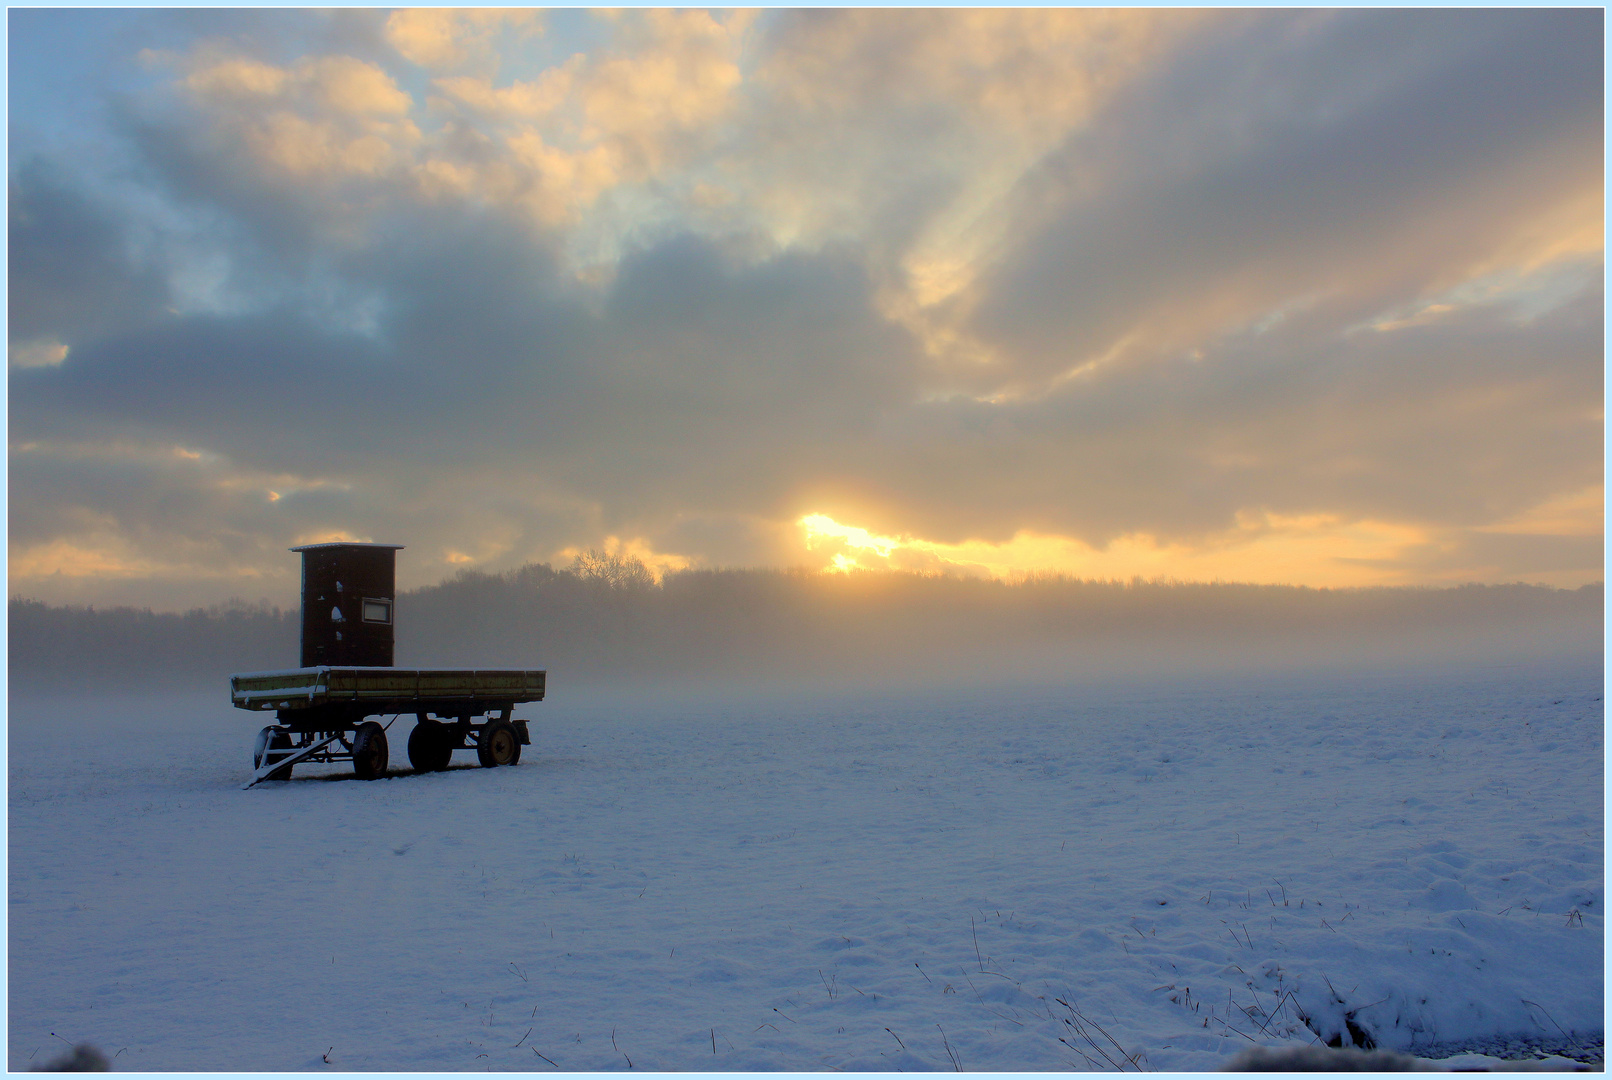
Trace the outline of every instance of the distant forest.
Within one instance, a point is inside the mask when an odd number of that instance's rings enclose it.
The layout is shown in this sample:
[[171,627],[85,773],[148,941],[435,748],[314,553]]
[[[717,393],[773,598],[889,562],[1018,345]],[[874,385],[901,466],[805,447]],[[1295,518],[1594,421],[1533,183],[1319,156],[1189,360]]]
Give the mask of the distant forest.
[[[396,600],[396,665],[407,667],[544,667],[552,687],[701,683],[839,686],[1054,681],[1125,673],[1420,662],[1437,659],[1487,661],[1601,650],[1603,585],[1564,590],[1528,585],[1330,589],[1264,585],[1080,580],[1048,574],[1011,582],[879,572],[828,575],[792,570],[690,570],[656,580],[638,561],[592,552],[564,570],[537,563],[503,574],[465,572],[438,585],[403,593]],[[295,667],[298,659],[299,612],[236,603],[178,614],[121,608],[58,607],[17,597],[9,602],[9,670],[12,690],[214,687],[230,672]]]

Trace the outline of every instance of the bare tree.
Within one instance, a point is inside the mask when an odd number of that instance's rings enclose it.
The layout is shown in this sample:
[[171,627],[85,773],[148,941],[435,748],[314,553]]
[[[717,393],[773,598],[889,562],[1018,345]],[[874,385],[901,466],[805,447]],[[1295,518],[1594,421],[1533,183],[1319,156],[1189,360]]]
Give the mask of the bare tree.
[[613,589],[626,590],[636,590],[653,586],[656,582],[654,575],[637,556],[623,556],[595,548],[591,548],[576,556],[570,570],[584,580],[602,583]]

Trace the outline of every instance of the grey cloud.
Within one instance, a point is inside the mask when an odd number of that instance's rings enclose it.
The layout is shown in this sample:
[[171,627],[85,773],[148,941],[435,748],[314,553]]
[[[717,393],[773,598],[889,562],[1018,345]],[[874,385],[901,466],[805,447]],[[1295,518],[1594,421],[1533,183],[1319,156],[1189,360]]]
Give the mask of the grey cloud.
[[683,513],[648,524],[645,535],[659,551],[700,553],[705,564],[712,567],[780,566],[789,564],[793,539],[793,525],[737,513]]
[[[418,458],[428,450],[476,440],[486,424],[502,430],[519,395],[548,410],[571,390],[555,357],[574,350],[577,316],[546,295],[553,278],[552,262],[511,223],[494,218],[465,221],[428,218],[411,229],[399,221],[376,245],[339,267],[348,283],[384,298],[370,333],[331,325],[320,301],[292,291],[264,311],[129,321],[73,353],[60,368],[15,372],[12,378],[14,436],[82,438],[96,433],[194,440],[254,467],[308,473],[337,462],[374,464]],[[104,285],[91,276],[65,275],[60,279],[68,301],[83,309],[152,277],[152,272],[125,266]],[[58,215],[58,229],[41,237],[40,247],[90,229],[98,220],[83,200],[65,200],[80,213]],[[13,307],[56,282],[27,263],[13,266]],[[292,277],[296,267],[277,271],[255,262],[253,272]]]
[[[519,540],[527,556],[587,537],[585,529],[655,534],[677,510],[719,515],[790,512],[785,499],[827,449],[859,441],[879,411],[894,408],[911,394],[912,345],[874,314],[858,263],[838,255],[787,255],[760,266],[739,265],[703,241],[681,237],[627,259],[601,309],[566,291],[541,243],[495,214],[399,222],[341,265],[344,275],[385,298],[372,333],[325,326],[315,314],[287,305],[256,314],[192,316],[128,330],[75,351],[61,367],[13,373],[14,438],[45,440],[112,438],[167,440],[223,454],[235,468],[337,479],[351,487],[289,496],[248,523],[237,509],[219,515],[245,528],[292,530],[318,522],[395,521],[418,530],[427,494],[490,511],[504,527],[529,515],[516,504],[556,499],[574,509],[545,511],[549,534]],[[171,527],[209,528],[206,512],[182,512],[151,480],[128,484],[111,465],[99,481],[81,471],[26,488],[30,498],[121,505],[112,491],[146,492]],[[730,542],[724,548],[736,559],[756,544]]]
[[[757,267],[724,267],[715,249],[686,237],[627,262],[607,310],[601,362],[611,376],[611,434],[636,453],[653,453],[670,474],[697,483],[702,472],[712,480],[700,496],[737,499],[736,509],[780,493],[845,440],[863,440],[881,412],[904,406],[914,391],[918,369],[912,341],[873,312],[869,285],[856,260],[832,253],[786,255]],[[696,494],[683,482],[674,482],[671,498]],[[652,484],[645,482],[642,494],[653,499]]]
[[48,163],[35,159],[24,162],[10,181],[8,210],[9,336],[13,343],[51,336],[71,346],[111,331],[122,332],[158,317],[168,298],[161,276],[135,264],[123,234],[110,217],[54,174]]
[[[234,318],[190,317],[159,328],[103,340],[77,351],[60,367],[12,373],[13,435],[25,439],[127,435],[199,442],[255,464],[305,470],[323,454],[337,453],[361,443],[355,429],[364,426],[365,386],[385,388],[383,359],[373,345],[355,336],[328,335],[281,311],[266,315]],[[250,453],[255,446],[270,452],[261,458]],[[318,432],[319,445],[310,445],[306,436]]]
[[[380,522],[451,545],[454,529],[431,523],[433,500],[512,523],[547,505],[519,541],[528,553],[583,540],[588,529],[662,537],[668,545],[719,537],[688,523],[798,514],[803,495],[881,508],[863,525],[938,539],[1005,538],[1021,527],[1077,535],[1097,544],[1135,529],[1185,539],[1228,527],[1246,506],[1481,525],[1537,500],[1542,474],[1569,490],[1596,482],[1599,428],[1582,406],[1599,395],[1599,313],[1586,300],[1520,327],[1501,308],[1468,312],[1424,327],[1343,337],[1302,322],[1210,348],[1202,361],[1110,368],[1041,400],[999,406],[963,401],[915,404],[921,373],[911,342],[871,312],[868,285],[851,258],[794,255],[759,267],[732,264],[714,247],[685,237],[629,259],[600,311],[559,295],[545,264],[491,222],[444,238],[395,242],[362,267],[392,303],[376,336],[332,332],[287,310],[259,316],[193,318],[86,347],[61,367],[13,374],[15,438],[160,437],[221,452],[243,468],[343,478],[354,490],[306,493],[238,525],[287,530],[318,523]],[[776,549],[768,536],[729,524],[723,560]],[[1454,415],[1442,406],[1453,396],[1494,391],[1530,396]],[[115,483],[100,483],[85,504],[105,504]],[[209,528],[204,512],[166,517]],[[58,499],[89,477],[57,482]],[[22,488],[48,502],[50,489]]]
[[1185,336],[1217,332],[1226,318],[1253,319],[1310,291],[1333,292],[1336,319],[1358,318],[1482,257],[1519,217],[1600,181],[1600,66],[1598,12],[1436,12],[1264,15],[1215,32],[1161,76],[1122,95],[1024,184],[1022,238],[981,285],[975,330],[1006,348],[1016,375],[1036,379],[1100,356],[1132,329],[1168,341],[1166,328],[1189,320]]
[[[907,220],[835,246],[756,257],[754,246],[678,234],[639,242],[598,290],[569,279],[555,237],[487,206],[424,205],[388,180],[334,202],[263,182],[170,117],[123,115],[159,198],[210,224],[245,310],[171,315],[168,249],[136,262],[115,213],[38,169],[12,176],[12,335],[59,333],[74,346],[64,365],[11,373],[11,439],[44,447],[12,458],[14,542],[67,537],[98,512],[154,553],[191,537],[221,566],[266,559],[306,531],[332,527],[410,545],[414,569],[437,574],[446,550],[493,551],[508,566],[613,533],[730,565],[782,560],[791,518],[808,510],[865,514],[853,524],[940,540],[1005,539],[1025,527],[1103,543],[1131,531],[1189,541],[1231,526],[1246,509],[1411,521],[1460,534],[1454,559],[1544,569],[1584,565],[1584,543],[1467,532],[1600,481],[1601,422],[1586,407],[1602,396],[1600,279],[1528,321],[1502,304],[1473,305],[1398,331],[1345,330],[1490,251],[1524,212],[1599,180],[1599,58],[1571,39],[1592,12],[1358,13],[1239,15],[1208,31],[1175,67],[1117,99],[1016,194],[1024,213],[974,297],[974,326],[1002,359],[965,379],[938,367],[874,306],[877,282],[931,207],[913,198]],[[1140,353],[1038,394],[993,405],[935,391],[1045,385],[1047,376],[1104,350],[1133,326],[1147,329]],[[64,442],[189,446],[221,455],[212,472],[59,450]],[[1332,290],[1260,331],[1248,325],[1275,305]],[[273,504],[254,486],[282,473],[324,486],[290,485]]]
[[[289,182],[266,171],[261,163],[226,142],[211,125],[198,124],[183,108],[165,100],[159,104],[123,101],[117,104],[117,135],[131,144],[153,193],[179,216],[205,225],[203,242],[213,255],[226,259],[234,291],[248,295],[293,290],[333,256],[331,238],[348,234],[363,223],[370,201],[356,185]],[[384,195],[396,200],[399,193],[383,182]]]
[[1105,369],[1035,401],[1003,406],[956,399],[921,407],[903,416],[884,444],[895,450],[844,481],[883,508],[882,530],[904,527],[931,539],[1006,538],[1019,527],[1075,535],[1099,545],[1130,531],[1146,531],[1167,539],[1193,540],[1235,524],[1238,510],[1265,508],[1282,514],[1326,513],[1471,527],[1519,512],[1551,492],[1571,492],[1600,482],[1600,318],[1597,300],[1589,295],[1548,319],[1521,327],[1493,308],[1451,316],[1439,324],[1391,332],[1314,336],[1307,327],[1224,342],[1196,362],[1185,358]]

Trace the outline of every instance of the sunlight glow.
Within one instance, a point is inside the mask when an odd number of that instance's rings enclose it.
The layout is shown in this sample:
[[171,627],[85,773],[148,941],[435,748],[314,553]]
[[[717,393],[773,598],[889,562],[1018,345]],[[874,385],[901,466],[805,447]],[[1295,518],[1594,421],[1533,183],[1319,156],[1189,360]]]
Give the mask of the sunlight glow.
[[[1072,537],[1021,531],[1001,543],[978,539],[947,543],[906,536],[883,536],[815,512],[797,519],[807,549],[825,557],[820,569],[827,573],[847,573],[857,570],[897,570],[1013,580],[1045,572],[1087,579],[1213,581],[1345,587],[1403,584],[1428,579],[1427,567],[1412,568],[1405,557],[1411,553],[1452,553],[1457,547],[1455,536],[1437,535],[1414,525],[1380,521],[1347,521],[1332,515],[1283,516],[1266,512],[1244,512],[1233,527],[1189,543],[1166,541],[1145,533],[1126,534],[1099,548]],[[1476,567],[1455,565],[1433,576],[1453,581],[1470,579]]]
[[889,557],[893,550],[912,542],[893,537],[875,535],[862,528],[843,525],[824,514],[808,514],[797,521],[806,531],[806,540],[808,548],[816,546],[825,539],[837,540],[849,547],[873,551],[881,557]]
[[[630,559],[636,558],[650,571],[657,581],[664,579],[666,574],[686,569],[692,565],[692,560],[679,554],[655,551],[648,541],[640,537],[624,541],[616,535],[610,535],[598,546],[608,554]],[[570,546],[557,551],[552,561],[563,567],[584,552],[584,547]]]

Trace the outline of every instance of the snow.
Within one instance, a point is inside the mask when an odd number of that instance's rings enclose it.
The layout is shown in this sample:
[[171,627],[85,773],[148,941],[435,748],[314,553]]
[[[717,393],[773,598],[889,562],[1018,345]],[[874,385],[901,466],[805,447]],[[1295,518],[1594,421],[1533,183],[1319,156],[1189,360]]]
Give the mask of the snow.
[[233,695],[235,699],[245,703],[268,700],[284,700],[297,697],[306,697],[311,698],[323,688],[320,684],[309,684],[285,687],[278,687],[266,690],[247,690],[235,691]]
[[1598,661],[1435,671],[836,696],[580,697],[556,674],[549,701],[517,710],[533,731],[519,767],[483,770],[464,752],[447,774],[407,773],[408,716],[391,725],[393,776],[365,784],[335,765],[299,767],[295,780],[242,791],[260,716],[229,707],[226,678],[207,698],[12,700],[9,744],[10,1068],[53,1058],[65,1041],[101,1046],[121,1070],[848,1070],[1130,1068],[1214,1070],[1245,1047],[1312,1045],[1316,1028],[1427,1056],[1513,1048],[1598,1050],[1603,1027],[1602,670]]
[[245,679],[276,678],[307,675],[316,680],[329,672],[332,668],[323,665],[319,666],[244,672],[231,672],[229,677]]

